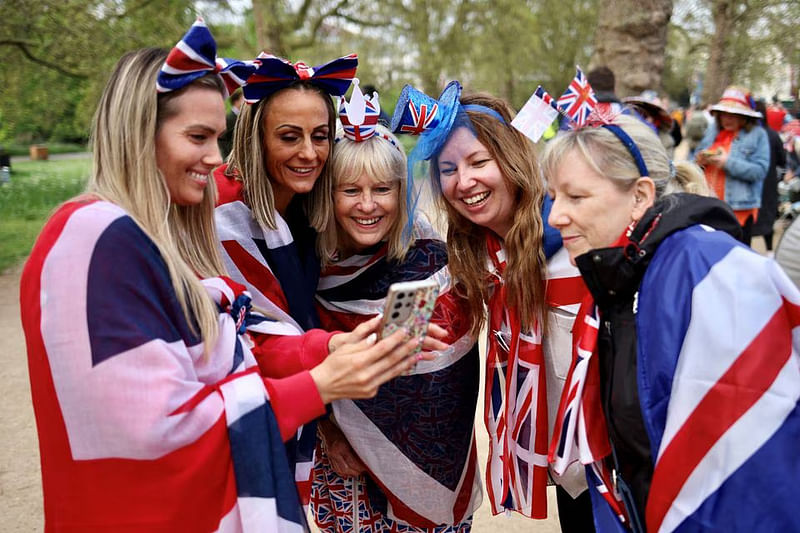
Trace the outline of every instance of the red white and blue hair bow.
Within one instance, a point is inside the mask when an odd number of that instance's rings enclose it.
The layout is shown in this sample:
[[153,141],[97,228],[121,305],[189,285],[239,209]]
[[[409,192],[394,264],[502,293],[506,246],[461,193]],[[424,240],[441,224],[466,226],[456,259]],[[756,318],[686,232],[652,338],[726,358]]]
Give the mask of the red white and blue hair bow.
[[306,81],[311,84],[318,87],[331,96],[341,96],[345,94],[355,76],[358,63],[357,54],[350,54],[315,67],[311,67],[302,62],[293,63],[285,59],[261,52],[255,61],[257,67],[243,89],[245,100],[249,103],[253,104],[280,90],[285,88],[299,81]]
[[168,92],[180,89],[209,73],[215,73],[219,75],[224,83],[228,94],[232,93],[235,89],[245,84],[250,75],[255,71],[256,65],[251,61],[246,62],[216,56],[217,47],[212,35],[202,18],[199,17],[183,37],[170,52],[158,75],[156,84],[158,92]]

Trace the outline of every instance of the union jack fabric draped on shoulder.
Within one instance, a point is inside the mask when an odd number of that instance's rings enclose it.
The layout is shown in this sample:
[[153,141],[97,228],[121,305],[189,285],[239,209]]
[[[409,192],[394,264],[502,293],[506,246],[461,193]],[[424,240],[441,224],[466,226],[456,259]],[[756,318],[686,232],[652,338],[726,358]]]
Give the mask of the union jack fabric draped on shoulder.
[[583,126],[597,104],[597,101],[593,91],[586,77],[580,68],[576,66],[576,74],[563,94],[557,101],[557,106],[569,117],[574,121],[577,127]]
[[[388,260],[386,244],[330,265],[322,273],[317,294],[321,317],[326,328],[349,330],[382,311],[389,285],[395,282],[433,279],[440,285],[440,293],[433,313],[433,321],[448,330],[449,348],[439,354],[434,361],[420,361],[411,375],[401,376],[381,386],[376,397],[369,400],[340,400],[332,404],[336,421],[352,447],[368,468],[368,478],[345,491],[336,491],[341,481],[322,460],[316,464],[317,476],[312,501],[317,522],[324,531],[347,531],[355,520],[377,523],[391,531],[458,532],[466,524],[481,500],[474,435],[474,416],[478,390],[478,353],[476,340],[469,334],[469,323],[462,303],[451,291],[445,244],[424,220],[416,220],[413,244],[402,261]],[[367,496],[354,519],[352,505],[344,512],[342,499],[352,499],[354,491]]]
[[[299,249],[286,221],[276,213],[277,227],[274,231],[263,228],[254,220],[251,210],[243,201],[240,182],[224,175],[224,166],[215,170],[221,202],[215,209],[215,217],[224,265],[233,279],[245,285],[252,297],[253,304],[273,319],[261,325],[259,333],[275,336],[300,336],[307,330],[318,326],[318,319],[313,306],[313,292],[319,265],[315,255],[305,247],[307,254]],[[316,444],[316,421],[300,427],[296,439],[286,444],[290,462],[294,466],[296,479],[302,503],[307,506],[310,495],[313,455]],[[302,307],[305,300],[309,302],[310,308]],[[287,294],[293,294],[292,300],[287,299]]]
[[[242,287],[222,277],[202,280],[208,294],[219,305],[219,339],[208,350],[186,321],[166,267],[153,242],[123,209],[108,202],[85,199],[64,204],[48,221],[27,262],[21,280],[22,322],[26,335],[33,402],[36,413],[42,464],[46,531],[116,531],[131,530],[243,532],[248,531],[302,532],[306,524],[263,377],[259,375],[248,337],[238,335],[239,308],[248,306]],[[263,321],[245,312],[244,327],[257,326]]]
[[[665,238],[649,266],[637,295],[636,330],[638,338],[637,375],[641,408],[655,463],[644,519],[647,532],[744,531],[797,531],[796,504],[800,481],[800,460],[797,453],[800,423],[800,292],[775,262],[757,254],[722,233],[697,224]],[[574,460],[593,465],[609,451],[602,410],[595,392],[599,377],[587,345],[581,345],[562,398],[560,432],[551,443],[551,456],[557,469]],[[595,517],[601,519],[599,532],[628,530],[607,506],[595,506]]]

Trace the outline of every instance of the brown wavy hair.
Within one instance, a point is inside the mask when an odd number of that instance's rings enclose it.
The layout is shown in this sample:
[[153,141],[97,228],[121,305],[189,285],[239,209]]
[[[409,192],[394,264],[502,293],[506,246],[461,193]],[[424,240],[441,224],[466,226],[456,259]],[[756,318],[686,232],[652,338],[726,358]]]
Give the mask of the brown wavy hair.
[[[482,105],[495,111],[504,119],[505,125],[491,115],[477,111],[466,111],[470,125],[478,140],[484,145],[498,165],[502,175],[514,193],[516,207],[512,224],[504,239],[507,265],[503,276],[509,300],[509,308],[517,313],[524,331],[546,320],[545,302],[546,259],[543,246],[544,225],[541,213],[545,190],[534,145],[510,124],[515,113],[506,101],[484,93],[461,96],[461,105]],[[489,291],[487,264],[489,260],[485,237],[489,229],[475,224],[459,214],[441,194],[436,194],[436,201],[448,216],[447,246],[449,259],[448,265],[455,282],[455,293],[467,300],[471,319],[471,332],[477,335],[486,320],[484,306],[488,303]],[[431,161],[431,175],[435,189],[439,188],[438,155]]]

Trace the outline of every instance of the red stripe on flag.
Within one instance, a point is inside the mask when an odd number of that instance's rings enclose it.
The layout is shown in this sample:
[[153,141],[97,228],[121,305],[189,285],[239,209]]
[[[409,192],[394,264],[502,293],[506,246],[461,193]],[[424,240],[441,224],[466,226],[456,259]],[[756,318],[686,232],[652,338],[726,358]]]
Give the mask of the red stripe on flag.
[[754,340],[739,356],[728,370],[708,392],[675,435],[656,464],[646,508],[646,522],[648,531],[658,531],[666,514],[688,478],[711,448],[738,419],[760,399],[772,384],[792,353],[791,337],[785,333],[790,329],[787,325],[797,314],[796,306],[784,300],[784,306],[777,311]]
[[588,290],[581,276],[575,276],[574,277],[556,278],[547,279],[546,296],[546,300],[548,305],[556,307],[560,306],[577,304],[581,302],[588,293]]
[[280,288],[280,284],[271,271],[263,265],[243,248],[237,241],[231,240],[222,241],[222,245],[232,260],[237,266],[245,279],[268,299],[288,314],[288,304],[285,296]]

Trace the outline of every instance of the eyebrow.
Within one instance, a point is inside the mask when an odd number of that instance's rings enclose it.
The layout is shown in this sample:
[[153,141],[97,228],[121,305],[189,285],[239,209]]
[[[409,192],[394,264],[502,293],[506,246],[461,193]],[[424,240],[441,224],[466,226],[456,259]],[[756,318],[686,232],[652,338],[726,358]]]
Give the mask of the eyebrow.
[[203,124],[190,124],[186,126],[185,125],[184,131],[189,130],[195,130],[197,129],[202,130],[209,133],[215,133],[216,131],[215,129],[207,125]]
[[[290,128],[296,130],[301,130],[302,132],[302,127],[297,125],[287,123],[283,124],[277,125],[275,129],[288,128]],[[328,124],[326,121],[326,123],[315,126],[312,131],[315,130],[322,128],[328,128]]]

